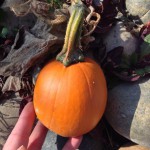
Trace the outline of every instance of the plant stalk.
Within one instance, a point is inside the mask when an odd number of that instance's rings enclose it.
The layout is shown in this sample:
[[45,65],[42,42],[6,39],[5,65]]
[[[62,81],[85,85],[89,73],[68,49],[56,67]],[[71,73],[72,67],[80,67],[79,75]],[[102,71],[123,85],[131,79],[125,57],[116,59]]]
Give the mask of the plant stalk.
[[62,62],[65,66],[69,66],[70,64],[79,62],[84,60],[84,57],[80,49],[79,50],[80,44],[81,35],[83,23],[85,8],[85,7],[81,1],[80,0],[76,0],[76,3],[72,2],[71,10],[71,14],[67,27],[66,32],[65,39],[62,51],[57,55],[56,59]]

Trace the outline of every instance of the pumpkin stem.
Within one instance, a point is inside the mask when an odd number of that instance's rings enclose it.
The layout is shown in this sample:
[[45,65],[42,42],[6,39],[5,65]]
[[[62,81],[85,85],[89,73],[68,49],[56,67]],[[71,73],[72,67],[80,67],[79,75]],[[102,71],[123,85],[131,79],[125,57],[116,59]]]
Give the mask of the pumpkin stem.
[[69,66],[70,64],[75,63],[82,61],[84,61],[84,57],[81,50],[80,49],[80,41],[82,29],[84,17],[85,7],[83,3],[79,0],[74,0],[73,2],[72,0],[71,10],[70,8],[71,15],[67,26],[65,38],[64,44],[61,52],[57,55],[56,60],[61,61],[65,66]]

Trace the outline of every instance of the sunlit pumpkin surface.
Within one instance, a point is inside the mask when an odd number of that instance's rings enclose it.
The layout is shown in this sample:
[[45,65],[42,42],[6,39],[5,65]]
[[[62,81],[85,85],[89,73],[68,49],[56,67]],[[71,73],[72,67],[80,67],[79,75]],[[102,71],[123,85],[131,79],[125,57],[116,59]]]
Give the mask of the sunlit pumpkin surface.
[[34,103],[35,111],[39,120],[48,128],[58,134],[62,136],[67,137],[78,136],[86,133],[93,129],[97,124],[101,118],[104,112],[106,104],[107,95],[107,91],[105,78],[103,73],[98,64],[92,60],[88,58],[86,58],[85,62],[78,63],[67,67],[63,66],[60,62],[54,60],[48,63],[41,71],[39,75],[35,86],[34,95]]

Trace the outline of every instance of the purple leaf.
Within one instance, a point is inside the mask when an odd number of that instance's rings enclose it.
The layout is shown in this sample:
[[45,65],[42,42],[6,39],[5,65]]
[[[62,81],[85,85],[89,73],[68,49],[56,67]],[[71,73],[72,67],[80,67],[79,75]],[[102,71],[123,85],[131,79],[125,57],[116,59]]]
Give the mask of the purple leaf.
[[115,71],[113,71],[113,74],[119,78],[120,79],[126,81],[133,81],[131,82],[137,81],[140,77],[140,75],[136,75],[126,76],[119,73]]

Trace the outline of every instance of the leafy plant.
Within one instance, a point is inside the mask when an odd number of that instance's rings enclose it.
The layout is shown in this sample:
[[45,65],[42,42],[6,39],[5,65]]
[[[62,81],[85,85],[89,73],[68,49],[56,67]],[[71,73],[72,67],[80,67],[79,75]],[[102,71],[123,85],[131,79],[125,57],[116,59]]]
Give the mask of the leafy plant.
[[[122,80],[130,81],[134,81],[139,79],[139,77],[142,77],[148,74],[150,74],[150,34],[149,34],[147,35],[146,35],[143,42],[140,47],[139,51],[136,51],[134,52],[130,55],[125,55],[124,53],[120,53],[119,57],[115,58],[115,59],[113,58],[116,54],[117,51],[117,53],[119,52],[118,50],[116,51],[116,48],[109,53],[108,54],[105,65],[105,68],[107,68],[109,74],[111,73],[116,76]],[[117,63],[116,65],[116,59],[120,59]]]
[[150,73],[150,66],[147,66],[141,69],[137,69],[136,68],[135,73],[141,76],[145,76],[143,75]]
[[140,56],[140,60],[142,60],[145,56],[150,55],[150,34],[148,34],[144,39],[144,41],[142,45],[141,46]]
[[0,32],[0,37],[5,38],[6,38],[7,34],[8,36],[9,31],[7,27],[3,27],[1,33]]

